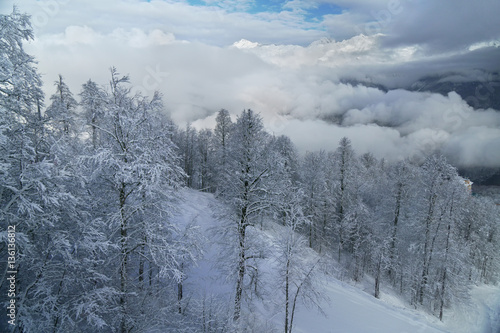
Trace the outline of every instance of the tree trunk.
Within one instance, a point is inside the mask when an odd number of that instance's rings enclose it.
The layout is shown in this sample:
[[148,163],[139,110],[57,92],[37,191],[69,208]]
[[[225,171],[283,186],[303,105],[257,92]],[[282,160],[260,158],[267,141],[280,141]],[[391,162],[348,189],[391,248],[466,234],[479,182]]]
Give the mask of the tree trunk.
[[376,298],[380,298],[380,286],[381,268],[382,254],[379,255],[381,256],[379,256],[376,268],[375,284],[374,297]]
[[245,264],[246,259],[245,248],[246,218],[246,206],[242,210],[242,216],[238,226],[239,246],[238,271],[238,275],[236,287],[235,300],[235,305],[233,319],[235,322],[239,320],[241,313],[241,309],[243,286],[244,278],[246,269]]
[[56,316],[54,320],[53,331],[54,333],[57,332],[57,327],[59,323],[60,317],[58,313],[57,305],[59,302],[59,296],[61,292],[64,280],[64,278],[66,274],[66,270],[64,270],[60,281],[58,287],[58,289],[55,296],[56,296],[56,303],[53,308],[52,311],[56,313]]
[[290,260],[291,259],[287,258],[285,276],[285,328],[284,333],[288,333],[289,311],[289,276],[290,264]]
[[444,301],[446,288],[447,272],[447,263],[449,252],[450,245],[451,227],[451,219],[453,218],[454,202],[454,192],[452,196],[452,201],[450,207],[450,214],[448,223],[447,228],[447,235],[445,248],[444,269],[442,279],[440,303],[440,312],[439,317],[440,321],[442,321],[443,315]]
[[177,289],[178,309],[178,313],[181,314],[182,314],[182,304],[181,304],[183,297],[183,279],[182,275],[183,269],[183,263],[181,263],[181,276],[179,281],[177,285]]
[[97,133],[96,122],[96,118],[93,114],[91,121],[92,135],[92,139],[93,149],[95,150],[97,146]]
[[297,288],[296,292],[294,296],[292,308],[290,322],[289,329],[288,333],[292,333],[293,324],[295,311],[297,300],[300,290],[301,285],[300,284]]
[[427,283],[428,278],[429,262],[429,255],[430,231],[434,213],[434,208],[436,200],[436,194],[432,194],[430,198],[429,205],[428,213],[426,218],[425,235],[425,241],[424,248],[423,261],[422,274],[419,289],[418,302],[423,305],[424,293]]
[[[139,261],[139,269],[138,274],[139,288],[142,292],[144,289],[144,250],[145,246],[143,245],[140,246]],[[144,239],[144,243],[146,243],[146,239]]]
[[403,184],[400,182],[398,185],[398,191],[396,199],[396,204],[394,216],[392,235],[391,239],[390,248],[390,267],[388,273],[390,278],[394,280],[394,273],[396,245],[397,234],[399,218],[400,214],[402,191]]
[[152,292],[153,278],[153,271],[154,267],[153,267],[151,262],[149,262],[149,287],[150,293]]
[[125,211],[126,194],[125,189],[126,185],[122,182],[120,189],[120,211],[121,219],[120,234],[121,256],[120,279],[120,298],[119,302],[121,311],[121,316],[120,333],[127,333],[126,317],[127,307],[126,303],[127,283],[127,268],[128,262],[127,236],[128,231],[127,220],[125,215]]

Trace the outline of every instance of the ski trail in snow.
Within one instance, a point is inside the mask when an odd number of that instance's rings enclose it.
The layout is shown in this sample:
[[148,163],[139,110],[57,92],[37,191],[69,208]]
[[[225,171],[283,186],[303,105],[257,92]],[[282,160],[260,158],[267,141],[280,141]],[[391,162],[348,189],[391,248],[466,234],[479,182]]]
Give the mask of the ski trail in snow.
[[188,279],[186,282],[186,289],[203,297],[213,295],[221,297],[229,292],[228,285],[221,280],[221,274],[214,264],[217,262],[220,251],[218,244],[211,239],[211,229],[218,223],[214,215],[213,208],[214,198],[212,194],[204,193],[189,189],[183,189],[181,195],[181,201],[178,209],[178,213],[174,218],[182,225],[186,225],[192,222],[198,227],[200,232],[204,239],[204,244],[201,245],[204,253],[196,266],[190,268],[188,272]]

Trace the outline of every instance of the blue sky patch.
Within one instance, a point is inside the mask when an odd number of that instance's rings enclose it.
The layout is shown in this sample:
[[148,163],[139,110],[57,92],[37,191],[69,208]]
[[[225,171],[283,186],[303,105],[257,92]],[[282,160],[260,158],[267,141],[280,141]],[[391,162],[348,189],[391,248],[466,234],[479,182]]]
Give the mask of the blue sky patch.
[[[324,15],[333,14],[339,14],[342,12],[342,8],[336,5],[327,3],[318,3],[317,6],[310,8],[302,8],[305,12],[304,18],[306,21],[313,22],[320,21]],[[291,10],[283,7],[289,1],[277,0],[263,1],[265,0],[256,0],[249,4],[249,8],[245,12],[252,14],[267,12],[276,13],[286,10]],[[228,10],[228,3],[224,4],[223,2],[214,2],[199,0],[187,0],[188,4],[192,6],[219,6]],[[233,11],[239,11],[236,6]]]
[[321,3],[315,8],[311,8],[307,10],[306,19],[308,21],[314,21],[321,20],[324,15],[341,14],[343,9],[342,8],[338,6],[333,4]]

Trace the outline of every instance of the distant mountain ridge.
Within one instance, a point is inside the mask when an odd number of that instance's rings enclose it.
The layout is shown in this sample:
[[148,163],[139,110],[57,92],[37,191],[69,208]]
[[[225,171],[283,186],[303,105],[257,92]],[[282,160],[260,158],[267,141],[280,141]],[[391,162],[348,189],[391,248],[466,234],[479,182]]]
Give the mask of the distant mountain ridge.
[[342,78],[339,82],[356,86],[360,85],[372,88],[376,88],[385,92],[395,89],[404,89],[409,91],[438,93],[445,96],[452,91],[461,96],[469,105],[475,109],[486,109],[491,108],[500,111],[500,72],[490,72],[480,71],[481,77],[473,77],[460,73],[452,72],[444,74],[428,75],[424,76],[409,84],[389,88],[388,86],[373,79],[369,81],[359,80],[352,78]]
[[421,78],[409,86],[405,88],[411,91],[423,91],[437,93],[445,95],[452,91],[458,94],[472,107],[476,109],[486,109],[491,108],[496,110],[500,110],[500,75],[497,71],[492,73],[486,73],[485,78],[481,80],[472,80],[459,74],[451,73],[444,75],[426,76]]
[[[445,75],[425,76],[412,84],[407,89],[411,91],[422,91],[442,94],[445,95],[453,91],[460,95],[469,105],[475,109],[493,109],[500,112],[500,72],[484,72],[484,78],[481,80],[472,80],[460,74],[452,73]],[[464,175],[474,180],[476,183],[484,185],[500,185],[500,170],[489,168],[467,168],[459,171]]]
[[[477,70],[474,75],[456,72],[451,72],[433,75],[427,75],[422,77],[410,84],[388,88],[387,86],[374,80],[366,81],[357,80],[352,78],[342,78],[340,82],[354,86],[360,85],[381,90],[385,92],[395,89],[403,89],[415,92],[425,92],[436,93],[446,96],[451,92],[455,92],[474,109],[493,109],[500,112],[500,72],[489,72],[482,70]],[[500,186],[500,169],[481,167],[460,168],[460,174],[472,180],[479,185],[487,185]],[[324,120],[335,123],[341,123],[341,118],[336,118],[332,116]]]

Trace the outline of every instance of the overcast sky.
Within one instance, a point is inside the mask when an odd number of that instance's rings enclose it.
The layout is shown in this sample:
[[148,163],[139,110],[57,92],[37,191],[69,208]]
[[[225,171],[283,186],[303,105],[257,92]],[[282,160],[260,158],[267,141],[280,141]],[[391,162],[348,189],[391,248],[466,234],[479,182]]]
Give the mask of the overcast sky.
[[[447,75],[446,80],[457,81],[478,80],[483,84],[472,98],[483,98],[500,93],[500,87],[490,84],[492,72],[500,70],[500,0],[332,0],[294,1],[226,0],[149,1],[129,0],[0,0],[0,13],[10,13],[15,2],[22,12],[31,13],[36,39],[25,48],[37,58],[48,96],[54,92],[53,81],[62,73],[75,95],[79,92],[82,84],[90,78],[103,85],[109,80],[109,66],[116,66],[119,72],[131,75],[134,91],[150,95],[155,90],[162,91],[168,112],[179,125],[191,121],[196,127],[213,126],[216,111],[225,107],[234,115],[249,107],[262,115],[269,132],[289,135],[301,151],[322,149],[333,150],[342,136],[348,136],[359,153],[371,151],[378,157],[397,159],[409,156],[418,156],[439,148],[457,165],[500,167],[500,112],[493,110],[474,110],[457,94],[442,95],[420,92],[410,92],[403,89],[425,75]],[[388,93],[378,89],[341,83],[341,78],[382,84],[391,89]]]

